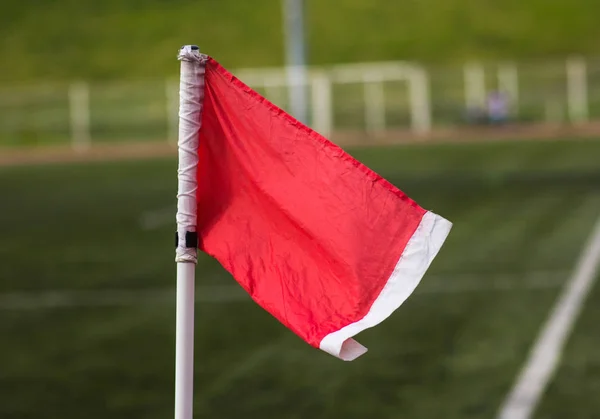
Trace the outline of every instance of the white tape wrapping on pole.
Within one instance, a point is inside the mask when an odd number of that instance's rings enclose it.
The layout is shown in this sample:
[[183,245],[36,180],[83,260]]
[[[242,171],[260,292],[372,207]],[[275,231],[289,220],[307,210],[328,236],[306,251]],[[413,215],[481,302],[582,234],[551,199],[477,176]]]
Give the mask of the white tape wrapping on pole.
[[204,81],[206,57],[199,53],[198,47],[189,45],[181,48],[178,57],[181,62],[178,148],[179,152],[178,183],[177,237],[176,250],[177,274],[176,341],[175,372],[175,419],[193,419],[194,340],[195,269],[197,261],[197,203],[196,199],[197,183],[198,147],[204,92]]
[[207,56],[199,53],[198,46],[186,45],[179,50],[178,58],[181,62],[179,119],[178,150],[179,165],[178,169],[177,220],[177,234],[176,263],[197,263],[197,252],[196,245],[191,245],[189,238],[195,236],[197,222],[197,203],[196,199],[197,183],[196,175],[198,160],[198,139],[201,126],[201,118],[204,93],[204,82],[205,68]]

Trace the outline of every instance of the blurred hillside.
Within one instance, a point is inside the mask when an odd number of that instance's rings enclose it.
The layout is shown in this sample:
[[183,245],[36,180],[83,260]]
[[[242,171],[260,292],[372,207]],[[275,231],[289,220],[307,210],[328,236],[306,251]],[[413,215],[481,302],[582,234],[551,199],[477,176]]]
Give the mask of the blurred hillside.
[[[230,67],[282,65],[283,61],[282,12],[280,0],[101,0],[3,0],[0,6],[0,49],[4,62],[0,70],[0,83],[37,79],[110,78],[164,76],[178,70],[174,60],[177,47],[183,43],[197,42],[202,49]],[[434,63],[462,62],[467,59],[536,59],[578,53],[592,55],[600,53],[600,27],[597,23],[600,7],[599,0],[422,0],[400,1],[378,0],[307,0],[307,16],[310,60],[313,64],[406,59]]]

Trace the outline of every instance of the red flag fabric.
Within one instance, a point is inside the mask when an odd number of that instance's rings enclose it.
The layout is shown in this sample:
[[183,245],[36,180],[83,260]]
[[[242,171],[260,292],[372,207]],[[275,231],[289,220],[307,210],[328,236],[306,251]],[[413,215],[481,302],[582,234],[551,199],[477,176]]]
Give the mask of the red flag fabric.
[[352,339],[354,335],[383,321],[407,299],[416,287],[445,240],[451,228],[451,222],[422,208],[397,188],[322,136],[296,120],[244,84],[209,56],[206,63],[204,98],[198,152],[197,189],[199,248],[219,261],[256,302],[309,344],[344,360],[352,360],[366,352],[365,348]]

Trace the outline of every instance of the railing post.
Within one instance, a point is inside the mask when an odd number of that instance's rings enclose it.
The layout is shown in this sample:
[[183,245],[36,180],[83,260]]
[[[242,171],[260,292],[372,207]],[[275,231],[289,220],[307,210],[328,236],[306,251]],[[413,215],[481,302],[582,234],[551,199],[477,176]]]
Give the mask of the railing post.
[[585,59],[578,57],[573,57],[568,59],[566,64],[567,82],[567,94],[568,112],[570,120],[575,123],[588,121],[588,100],[587,71]]
[[484,69],[482,65],[478,63],[469,63],[464,68],[465,105],[467,110],[482,109],[485,107],[486,98],[485,75]]
[[385,100],[383,87],[383,83],[379,74],[370,72],[363,75],[364,90],[365,110],[365,121],[367,133],[379,133],[385,130],[386,125],[385,116]]
[[498,67],[498,87],[500,91],[508,95],[508,98],[510,102],[510,109],[514,115],[518,115],[519,109],[519,87],[517,66],[513,63],[504,63]]
[[89,87],[87,83],[83,82],[74,82],[69,87],[69,103],[70,117],[71,139],[71,145],[74,150],[79,151],[83,151],[87,149],[91,146],[89,98]]
[[328,136],[331,134],[333,126],[333,119],[331,91],[331,81],[328,75],[324,72],[319,72],[312,75],[311,79],[312,113],[312,128],[324,136]]
[[409,73],[408,84],[411,115],[411,126],[414,133],[421,135],[426,134],[431,130],[432,120],[430,101],[429,77],[424,69],[416,67],[411,67]]

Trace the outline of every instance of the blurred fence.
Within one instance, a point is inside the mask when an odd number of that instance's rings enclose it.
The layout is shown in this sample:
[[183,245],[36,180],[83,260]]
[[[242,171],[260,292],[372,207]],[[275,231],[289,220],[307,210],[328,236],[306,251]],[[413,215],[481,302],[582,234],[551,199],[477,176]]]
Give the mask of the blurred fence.
[[[561,61],[489,64],[471,63],[461,66],[426,68],[413,63],[401,62],[369,63],[308,68],[309,124],[325,135],[338,131],[354,131],[372,133],[393,129],[403,129],[422,134],[434,129],[481,123],[472,116],[485,111],[488,95],[494,91],[501,91],[508,99],[509,119],[516,123],[575,123],[600,118],[600,59],[569,58]],[[0,146],[45,144],[70,142],[74,147],[83,148],[94,142],[141,141],[175,141],[177,128],[178,80],[140,80],[115,82],[90,82],[80,81],[62,84],[0,87]],[[233,70],[234,74],[284,109],[288,109],[288,78],[283,68]]]

